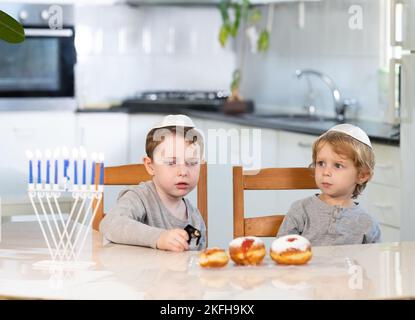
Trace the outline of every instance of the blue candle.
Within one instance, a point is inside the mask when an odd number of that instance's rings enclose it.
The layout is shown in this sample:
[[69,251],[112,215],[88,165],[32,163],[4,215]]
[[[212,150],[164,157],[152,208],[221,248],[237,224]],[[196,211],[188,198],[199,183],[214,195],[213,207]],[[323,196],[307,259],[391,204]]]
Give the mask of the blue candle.
[[38,150],[36,150],[36,158],[38,159],[37,162],[37,183],[40,184],[42,183],[41,176],[41,159],[42,155],[40,151]]
[[102,153],[99,155],[100,167],[100,180],[99,184],[102,185],[104,184],[104,157]]
[[48,150],[46,150],[45,155],[47,160],[46,161],[46,184],[50,184],[50,164],[51,152],[48,148]]
[[92,166],[91,181],[91,185],[94,185],[95,181],[95,161],[92,161]]
[[78,156],[78,151],[75,147],[72,151],[72,155],[74,160],[74,185],[77,185],[78,183],[78,160],[77,162]]
[[32,157],[33,159],[33,154],[30,150],[26,150],[26,155],[29,160],[29,184],[33,184],[33,164]]
[[32,184],[33,184],[33,163],[31,159],[29,161],[29,183]]
[[41,184],[41,161],[42,160],[38,159],[37,164],[37,172],[38,176],[36,177],[38,177],[37,182],[39,184]]
[[50,161],[51,160],[47,159],[46,166],[46,184],[50,184]]
[[53,154],[54,160],[54,184],[57,185],[58,185],[59,178],[58,161],[60,160],[58,160],[60,153],[60,149],[58,148],[57,147],[54,151],[54,156]]
[[91,170],[92,168],[91,177],[91,185],[94,185],[95,183],[95,167],[97,156],[96,152],[95,154],[94,152],[91,156],[92,161],[92,165]]
[[68,159],[64,159],[64,177],[67,178],[68,176],[69,161]]
[[68,149],[65,147],[62,148],[63,164],[63,173],[65,180],[69,179],[68,173],[69,163],[69,158],[68,160],[69,154]]
[[54,177],[54,184],[57,185],[58,183],[58,159],[55,159],[55,165],[54,170],[55,168]]
[[82,176],[82,184],[85,185],[86,185],[86,159],[83,159],[83,167],[82,171],[83,169]]
[[77,160],[74,160],[74,184],[78,184],[78,179],[77,175],[78,177],[77,168]]

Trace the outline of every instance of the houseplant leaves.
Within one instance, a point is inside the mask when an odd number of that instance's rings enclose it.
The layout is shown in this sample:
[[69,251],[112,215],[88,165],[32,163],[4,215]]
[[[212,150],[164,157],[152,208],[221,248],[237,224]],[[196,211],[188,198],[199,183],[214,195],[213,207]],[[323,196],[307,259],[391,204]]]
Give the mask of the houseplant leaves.
[[14,43],[15,44],[23,42],[25,39],[25,35],[23,26],[17,21],[9,15],[5,13],[6,12],[0,10],[0,39],[10,43]]

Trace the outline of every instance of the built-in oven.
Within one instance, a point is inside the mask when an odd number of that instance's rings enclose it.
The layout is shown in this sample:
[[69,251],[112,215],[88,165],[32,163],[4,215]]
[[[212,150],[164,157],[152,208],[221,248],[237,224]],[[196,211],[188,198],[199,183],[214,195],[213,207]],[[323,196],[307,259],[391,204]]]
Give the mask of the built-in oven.
[[25,32],[25,41],[19,44],[12,44],[0,40],[0,109],[12,110],[21,109],[75,109],[75,81],[74,71],[76,59],[73,5],[21,4],[1,4],[0,8],[17,20],[23,25]]

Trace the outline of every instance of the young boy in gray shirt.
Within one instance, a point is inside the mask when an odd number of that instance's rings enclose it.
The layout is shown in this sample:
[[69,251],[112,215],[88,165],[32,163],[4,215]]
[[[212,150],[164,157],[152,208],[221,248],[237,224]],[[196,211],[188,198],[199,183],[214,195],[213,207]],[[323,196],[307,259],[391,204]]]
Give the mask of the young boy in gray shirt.
[[293,203],[284,220],[278,232],[278,237],[290,234],[298,234],[307,238],[315,246],[341,245],[354,244],[375,243],[380,241],[380,230],[378,222],[358,204],[353,201],[361,193],[372,176],[375,162],[373,150],[369,139],[366,133],[358,127],[348,124],[341,124],[335,126],[317,139],[313,145],[312,155],[313,159],[312,165],[315,169],[315,181],[321,193]]
[[[147,155],[143,160],[147,171],[152,176],[152,180],[127,188],[120,193],[116,207],[109,211],[100,224],[100,230],[107,239],[116,243],[143,246],[172,251],[197,250],[205,249],[206,243],[206,227],[200,212],[184,197],[196,187],[199,177],[200,167],[203,151],[203,141],[202,134],[197,130],[189,117],[182,115],[169,115],[164,118],[161,124],[152,128],[147,135],[146,142],[146,151]],[[189,236],[184,229],[188,224],[200,231],[200,238],[198,243],[195,238],[188,244]]]

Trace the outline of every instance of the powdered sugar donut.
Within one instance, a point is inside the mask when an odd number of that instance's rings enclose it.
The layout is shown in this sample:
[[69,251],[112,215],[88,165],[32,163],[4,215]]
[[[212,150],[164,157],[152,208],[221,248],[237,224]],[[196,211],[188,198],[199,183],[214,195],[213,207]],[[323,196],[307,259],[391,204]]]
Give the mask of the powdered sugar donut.
[[280,264],[288,264],[301,265],[307,263],[312,257],[311,244],[309,240],[299,235],[286,235],[288,236],[283,236],[273,241],[270,251],[270,255],[272,259],[276,262]]
[[241,265],[256,265],[261,264],[266,254],[265,246],[263,241],[257,237],[240,237],[231,241],[229,245],[229,253],[231,258],[236,264]]

